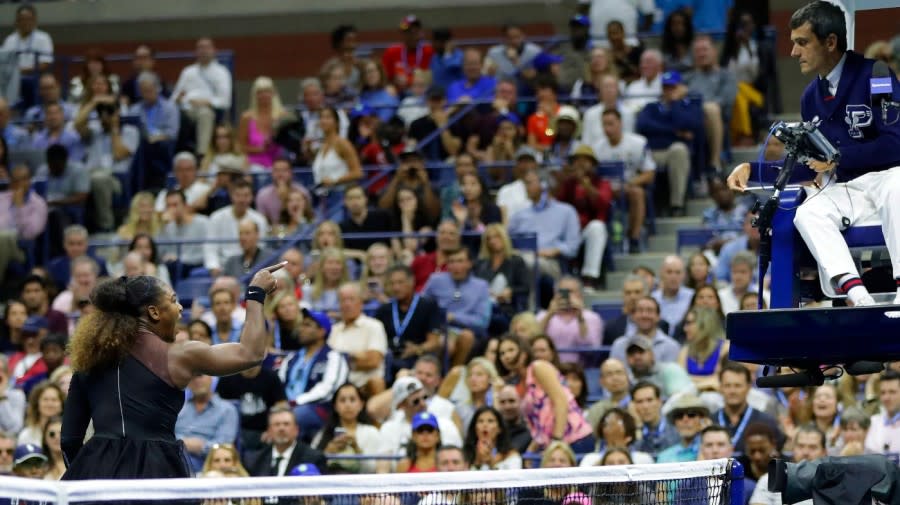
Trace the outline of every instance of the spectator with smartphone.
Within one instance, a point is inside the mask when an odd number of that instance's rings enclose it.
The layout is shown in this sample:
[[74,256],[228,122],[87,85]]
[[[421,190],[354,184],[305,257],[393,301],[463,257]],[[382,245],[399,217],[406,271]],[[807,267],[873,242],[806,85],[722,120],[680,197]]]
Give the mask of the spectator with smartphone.
[[[86,149],[85,166],[90,173],[91,187],[95,224],[99,230],[113,230],[115,222],[113,212],[113,197],[122,191],[117,174],[129,174],[133,157],[140,143],[140,132],[134,125],[121,125],[117,105],[112,97],[95,96],[88,106],[80,109],[74,121],[74,127]],[[88,121],[90,117],[95,114],[99,120]]]
[[[575,277],[565,275],[557,284],[557,290],[547,310],[539,312],[537,318],[543,329],[543,333],[549,336],[557,348],[576,348],[580,347],[593,348],[602,345],[603,327],[603,322],[600,316],[592,310],[585,308],[582,282]],[[559,360],[566,362],[580,362],[580,356],[576,353],[570,353],[562,352]]]

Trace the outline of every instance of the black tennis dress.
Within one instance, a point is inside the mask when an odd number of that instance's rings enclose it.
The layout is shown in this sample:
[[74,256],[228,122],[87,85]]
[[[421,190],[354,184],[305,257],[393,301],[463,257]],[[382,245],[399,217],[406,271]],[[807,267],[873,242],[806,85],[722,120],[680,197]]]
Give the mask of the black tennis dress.
[[[178,414],[184,403],[184,390],[173,385],[168,370],[168,345],[152,333],[141,329],[131,352],[117,364],[92,370],[87,373],[78,372],[73,376],[64,409],[61,445],[68,466],[62,480],[160,478],[192,477],[192,473],[184,452],[183,444],[175,438],[174,429]],[[94,435],[84,444],[85,432],[93,419]]]

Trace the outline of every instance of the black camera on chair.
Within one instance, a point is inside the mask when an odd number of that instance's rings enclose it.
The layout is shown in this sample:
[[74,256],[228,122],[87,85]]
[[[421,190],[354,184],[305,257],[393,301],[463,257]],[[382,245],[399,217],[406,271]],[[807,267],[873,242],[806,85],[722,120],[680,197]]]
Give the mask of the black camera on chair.
[[796,155],[798,161],[805,163],[811,160],[837,164],[840,160],[841,154],[817,128],[819,121],[815,121],[789,123],[781,122],[775,125],[773,135],[784,144],[788,152]]

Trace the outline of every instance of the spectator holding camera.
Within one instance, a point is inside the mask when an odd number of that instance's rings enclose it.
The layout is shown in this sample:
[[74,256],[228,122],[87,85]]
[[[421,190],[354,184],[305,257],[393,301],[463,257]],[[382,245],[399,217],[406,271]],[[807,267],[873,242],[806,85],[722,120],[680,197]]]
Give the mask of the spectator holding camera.
[[[589,347],[597,347],[601,345],[603,333],[603,322],[599,315],[590,309],[586,309],[583,296],[583,286],[577,278],[570,276],[565,276],[557,283],[557,291],[546,311],[539,313],[537,317],[538,321],[543,327],[543,333],[549,336],[557,347],[562,348]],[[561,353],[560,360],[567,362],[578,362],[580,357],[575,353]]]
[[425,211],[429,220],[433,221],[437,220],[440,214],[440,201],[432,189],[421,153],[413,149],[406,149],[399,157],[397,170],[389,185],[380,198],[378,204],[380,208],[388,211],[392,210],[397,199],[397,192],[402,187],[408,188],[416,193],[420,205]]
[[[101,230],[112,230],[114,226],[113,203],[113,196],[122,190],[115,174],[128,174],[133,156],[140,144],[140,133],[134,125],[121,125],[117,105],[111,97],[95,96],[88,106],[80,109],[74,121],[74,127],[87,151],[85,165],[90,174],[91,190],[94,206],[96,226]],[[94,111],[99,120],[89,120]]]

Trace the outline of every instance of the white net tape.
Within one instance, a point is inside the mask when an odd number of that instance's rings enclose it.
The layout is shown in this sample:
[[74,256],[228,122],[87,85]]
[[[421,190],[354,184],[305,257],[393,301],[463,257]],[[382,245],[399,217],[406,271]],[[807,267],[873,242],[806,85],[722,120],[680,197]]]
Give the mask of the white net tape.
[[135,500],[159,501],[192,499],[237,498],[251,496],[279,497],[366,495],[485,489],[509,489],[611,483],[634,483],[709,478],[710,486],[724,486],[731,460],[721,459],[708,461],[670,464],[606,466],[525,470],[399,474],[386,475],[382,474],[287,477],[175,479],[134,480],[105,480],[70,482],[52,482],[11,477],[0,477],[0,497],[15,498],[22,500],[65,504],[87,502]]

